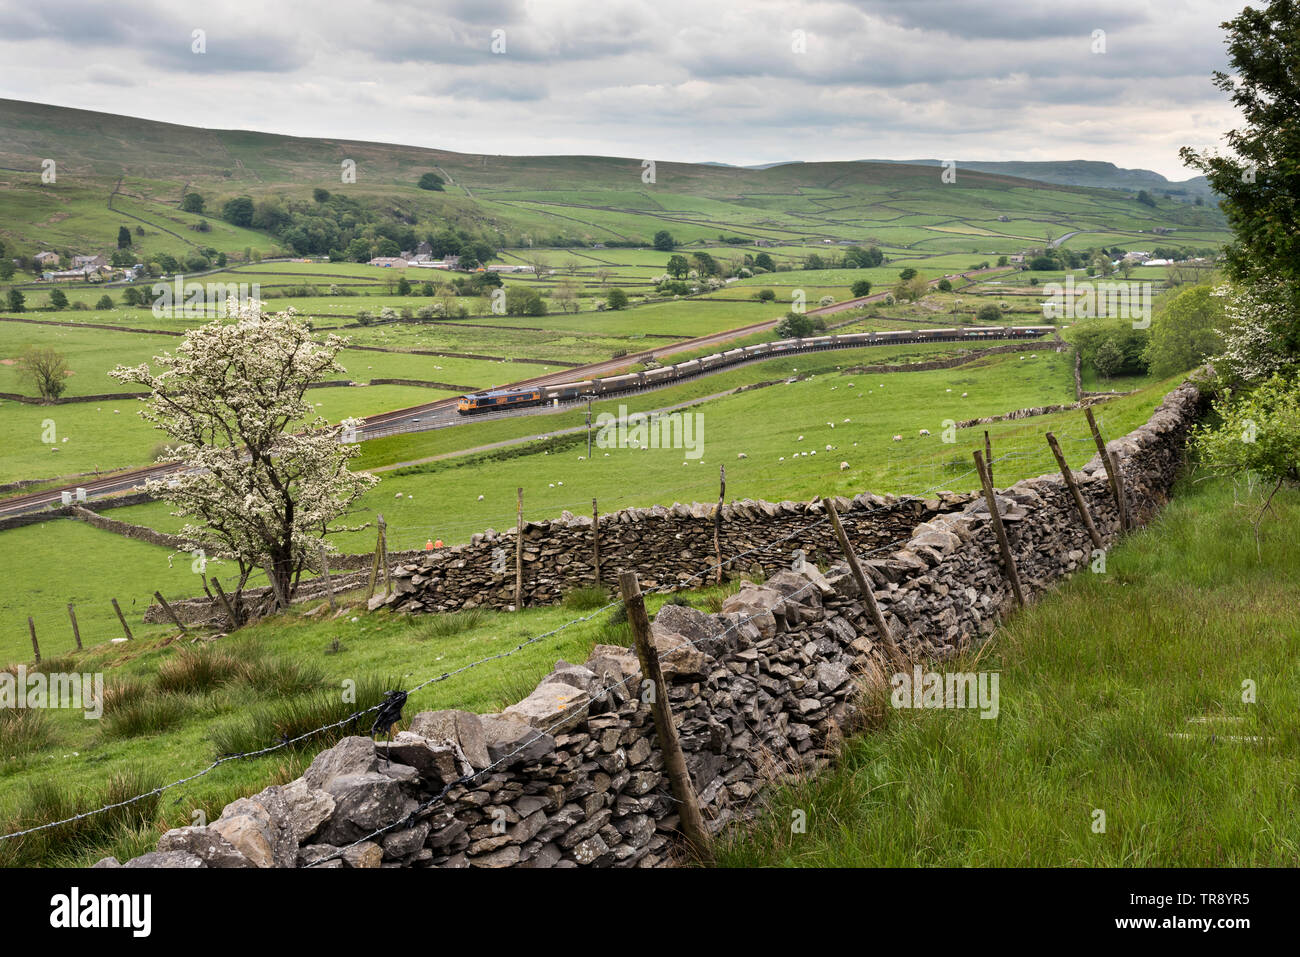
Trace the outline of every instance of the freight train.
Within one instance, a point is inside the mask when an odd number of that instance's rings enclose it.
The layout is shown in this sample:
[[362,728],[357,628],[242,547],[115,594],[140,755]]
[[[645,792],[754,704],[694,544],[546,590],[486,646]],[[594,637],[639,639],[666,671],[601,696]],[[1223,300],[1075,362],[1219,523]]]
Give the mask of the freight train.
[[906,330],[828,335],[761,343],[640,372],[515,390],[507,389],[463,395],[458,401],[458,413],[468,415],[495,411],[516,407],[557,404],[591,396],[607,396],[646,389],[752,360],[807,352],[913,343],[1040,339],[1053,334],[1055,326],[992,327],[986,326],[939,329]]

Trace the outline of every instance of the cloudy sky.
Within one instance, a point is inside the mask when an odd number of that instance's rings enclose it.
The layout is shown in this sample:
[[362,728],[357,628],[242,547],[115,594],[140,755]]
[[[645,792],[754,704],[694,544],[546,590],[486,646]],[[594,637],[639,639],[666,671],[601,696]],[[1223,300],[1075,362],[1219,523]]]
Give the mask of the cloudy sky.
[[1241,0],[676,0],[203,0],[58,0],[0,0],[0,96],[195,125],[404,143],[462,151],[510,154],[578,153],[748,164],[794,159],[925,158],[979,160],[1097,159],[1186,179],[1177,147],[1214,145],[1237,118],[1209,74],[1226,66],[1221,23],[1247,5]]

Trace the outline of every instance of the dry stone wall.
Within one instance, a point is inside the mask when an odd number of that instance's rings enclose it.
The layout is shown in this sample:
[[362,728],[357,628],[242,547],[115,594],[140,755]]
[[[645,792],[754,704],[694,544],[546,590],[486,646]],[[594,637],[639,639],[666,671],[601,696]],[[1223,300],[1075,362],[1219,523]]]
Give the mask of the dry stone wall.
[[[583,664],[560,662],[527,698],[497,714],[421,712],[389,743],[354,736],[319,754],[301,778],[232,803],[212,825],[169,830],[153,851],[125,866],[246,867],[489,867],[660,866],[675,861],[677,817],[635,655],[626,648],[598,644]],[[860,688],[886,679],[875,636],[854,580],[841,563],[827,571],[781,569],[759,584],[747,583],[713,616],[681,605],[664,605],[651,627],[690,774],[709,826],[715,832],[753,812],[755,795],[779,773],[820,768],[860,703]],[[944,660],[979,642],[1013,606],[983,498],[955,510],[926,516],[902,549],[864,563],[876,598],[900,645],[912,656]],[[1059,474],[1019,482],[995,496],[1026,591],[1032,596],[1088,563],[1091,544]],[[1195,388],[1186,384],[1168,395],[1147,424],[1108,446],[1118,453],[1134,517],[1146,522],[1167,500],[1200,399]],[[1099,458],[1077,475],[1100,534],[1113,543],[1118,530],[1117,513]]]
[[[684,582],[695,588],[716,564],[712,503],[626,509],[600,517],[601,583],[614,586],[619,568],[637,570],[645,588],[673,587]],[[386,598],[377,596],[373,604],[410,612],[451,611],[479,606],[509,608],[515,602],[515,529],[501,533],[491,530],[472,536],[470,543],[425,554],[394,566],[395,591]],[[722,505],[720,546],[729,571],[749,571],[757,567],[766,575],[793,564],[795,551],[823,564],[839,550],[828,522],[808,526],[825,513],[820,502],[746,500]],[[523,524],[523,589],[525,606],[557,603],[568,590],[595,583],[593,518],[565,513],[557,520]],[[836,499],[846,528],[865,551],[905,540],[917,523],[960,508],[975,497],[969,494],[940,493],[935,499],[866,495]]]

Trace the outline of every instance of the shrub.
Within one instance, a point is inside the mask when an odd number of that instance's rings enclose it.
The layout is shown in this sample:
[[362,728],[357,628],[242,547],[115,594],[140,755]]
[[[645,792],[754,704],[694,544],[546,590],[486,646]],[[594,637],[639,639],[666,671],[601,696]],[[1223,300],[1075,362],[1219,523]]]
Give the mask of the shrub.
[[106,712],[102,722],[101,734],[110,739],[138,737],[162,732],[180,723],[191,709],[190,701],[176,694],[153,694],[125,704],[111,714]]
[[224,651],[215,651],[209,648],[199,649],[181,648],[177,653],[159,666],[156,679],[159,691],[175,693],[205,693],[236,678],[240,673],[242,665],[240,660]]
[[489,620],[490,614],[486,609],[472,608],[449,613],[433,614],[426,622],[422,622],[417,628],[415,637],[420,640],[439,639],[449,638],[481,626]]
[[[0,826],[7,833],[70,818],[111,805],[113,809],[0,843],[0,867],[50,866],[101,847],[127,833],[152,826],[161,796],[151,792],[162,783],[155,774],[139,768],[129,768],[110,777],[106,786],[97,792],[78,794],[67,784],[55,777],[42,778],[26,788],[16,812]],[[147,795],[139,800],[123,803],[138,795]]]
[[56,739],[48,714],[45,710],[28,708],[2,708],[0,712],[0,759],[18,758],[51,745]]
[[369,676],[357,682],[354,702],[345,702],[337,691],[322,691],[265,703],[244,714],[213,727],[208,736],[218,755],[246,753],[276,744],[293,741],[291,748],[321,750],[349,735],[368,735],[373,724],[374,713],[369,710],[382,702],[387,690],[401,688],[401,679]]
[[605,588],[597,586],[588,586],[573,589],[565,594],[563,600],[563,606],[569,610],[585,611],[597,609],[609,603],[610,599],[609,594]]

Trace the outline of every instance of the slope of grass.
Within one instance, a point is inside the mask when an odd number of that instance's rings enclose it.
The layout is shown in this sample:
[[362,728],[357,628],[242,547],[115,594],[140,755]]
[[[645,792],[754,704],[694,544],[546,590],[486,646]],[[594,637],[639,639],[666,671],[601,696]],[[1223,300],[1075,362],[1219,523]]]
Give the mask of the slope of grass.
[[[511,613],[495,612],[414,618],[352,607],[337,618],[307,615],[302,607],[197,648],[160,633],[127,645],[103,646],[50,663],[60,671],[103,672],[107,691],[103,719],[89,721],[80,710],[45,710],[38,726],[11,727],[11,719],[27,719],[31,712],[0,712],[0,743],[19,745],[0,762],[0,833],[65,817],[195,773],[223,754],[262,748],[373,706],[385,688],[406,688],[491,655],[509,652],[527,640],[584,617],[551,637],[411,694],[401,728],[419,711],[452,707],[491,713],[527,695],[558,659],[584,661],[595,643],[630,644],[626,623],[611,622],[607,597],[585,589],[566,605]],[[123,858],[144,852],[164,829],[193,823],[196,811],[213,820],[227,802],[299,775],[316,753],[344,733],[368,734],[374,717],[362,717],[357,723],[262,757],[227,762],[209,774],[133,807],[134,813],[100,817],[15,842],[0,842],[0,865],[87,865],[110,853]],[[703,606],[725,588],[691,594]],[[342,696],[347,682],[356,682],[355,704]],[[652,615],[667,596],[647,596]]]
[[[772,792],[769,810],[751,826],[733,829],[717,855],[722,866],[1295,866],[1300,856],[1300,820],[1297,816],[1300,731],[1300,607],[1294,599],[1300,580],[1300,492],[1280,494],[1259,555],[1248,523],[1245,490],[1199,476],[1180,482],[1173,502],[1153,524],[1110,552],[1105,574],[1081,573],[1002,627],[982,654],[951,662],[944,670],[1000,673],[1000,712],[995,720],[981,720],[977,711],[885,709],[884,726],[849,740],[834,771]],[[792,833],[790,823],[796,808],[807,814],[807,833]],[[1105,833],[1094,831],[1098,810],[1105,813]],[[1243,689],[1254,686],[1257,698],[1247,704]]]

